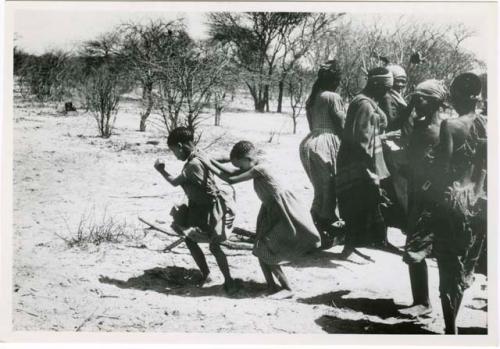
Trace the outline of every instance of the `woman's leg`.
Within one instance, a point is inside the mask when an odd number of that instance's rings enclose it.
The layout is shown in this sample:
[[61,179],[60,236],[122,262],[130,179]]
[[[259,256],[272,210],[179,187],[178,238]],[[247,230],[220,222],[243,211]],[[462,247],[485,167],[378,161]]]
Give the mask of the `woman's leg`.
[[458,282],[459,279],[460,267],[457,256],[449,256],[442,259],[438,258],[438,263],[440,282],[440,294],[444,320],[445,324],[445,334],[457,334],[456,320],[463,297],[463,289]]
[[413,299],[413,303],[410,307],[400,310],[401,313],[416,317],[422,315],[429,314],[432,310],[429,297],[428,274],[427,265],[425,259],[417,263],[410,263],[408,266]]
[[259,258],[259,263],[264,275],[267,285],[267,287],[270,292],[274,292],[279,290],[278,286],[275,282],[273,276],[270,266],[263,261],[263,260]]
[[292,289],[291,288],[287,279],[284,273],[279,265],[271,265],[270,268],[272,272],[276,277],[280,283],[283,288],[290,291]]
[[201,249],[198,244],[194,241],[186,237],[185,242],[198,267],[201,272],[202,276],[202,282],[204,282],[208,277],[210,272],[204,255]]

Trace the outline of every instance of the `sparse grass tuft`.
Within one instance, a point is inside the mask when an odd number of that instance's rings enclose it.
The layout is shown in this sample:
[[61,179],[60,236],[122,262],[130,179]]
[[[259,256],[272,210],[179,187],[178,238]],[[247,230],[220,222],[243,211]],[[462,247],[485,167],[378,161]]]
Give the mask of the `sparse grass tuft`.
[[99,245],[102,243],[118,243],[134,237],[127,230],[127,225],[125,221],[121,222],[117,222],[113,217],[108,216],[106,210],[104,212],[100,219],[95,219],[94,209],[91,212],[82,214],[76,230],[72,230],[67,226],[69,236],[63,236],[56,233],[56,235],[64,241],[69,248],[83,246],[88,244]]

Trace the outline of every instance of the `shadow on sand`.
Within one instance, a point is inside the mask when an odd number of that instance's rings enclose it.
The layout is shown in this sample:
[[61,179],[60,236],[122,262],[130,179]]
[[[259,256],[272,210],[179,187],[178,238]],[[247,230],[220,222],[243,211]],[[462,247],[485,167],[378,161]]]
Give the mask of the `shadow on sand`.
[[389,324],[371,321],[367,319],[354,320],[344,319],[332,316],[324,315],[315,321],[325,332],[330,333],[355,334],[400,334],[398,335],[407,334],[437,334],[423,328],[422,325],[414,322],[406,321],[393,324]]
[[235,280],[240,289],[236,294],[230,296],[225,293],[222,285],[217,285],[206,287],[199,287],[198,285],[201,280],[201,273],[195,269],[188,269],[180,267],[170,266],[165,268],[158,267],[144,271],[142,275],[130,278],[126,281],[102,276],[98,279],[101,283],[114,285],[120,288],[128,289],[149,290],[170,295],[177,295],[193,297],[218,296],[232,298],[254,298],[264,295],[266,290],[266,285],[254,282],[237,279]]
[[326,305],[336,308],[358,312],[369,315],[375,316],[381,319],[395,318],[401,321],[389,324],[365,319],[354,320],[350,319],[343,319],[338,317],[327,315],[322,316],[315,321],[326,333],[334,333],[355,334],[360,333],[383,334],[435,334],[424,328],[422,324],[410,320],[410,318],[398,312],[401,307],[394,303],[393,299],[347,298],[343,297],[351,292],[347,290],[341,290],[309,298],[297,300],[301,303],[319,305],[317,304]]

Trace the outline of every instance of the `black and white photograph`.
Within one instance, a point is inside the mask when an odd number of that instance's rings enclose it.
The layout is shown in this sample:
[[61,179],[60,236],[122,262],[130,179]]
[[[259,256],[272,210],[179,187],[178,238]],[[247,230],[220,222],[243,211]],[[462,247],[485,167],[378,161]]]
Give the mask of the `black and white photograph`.
[[495,191],[496,150],[490,138],[494,121],[496,88],[496,3],[479,3],[266,3],[32,2],[6,2],[2,217],[3,265],[5,338],[30,338],[30,334],[71,335],[77,340],[97,334],[196,334],[203,342],[203,335],[292,335],[321,335],[322,343],[332,343],[341,335],[357,335],[348,338],[396,338],[411,345],[436,338],[456,343],[496,343],[497,239],[493,203]]

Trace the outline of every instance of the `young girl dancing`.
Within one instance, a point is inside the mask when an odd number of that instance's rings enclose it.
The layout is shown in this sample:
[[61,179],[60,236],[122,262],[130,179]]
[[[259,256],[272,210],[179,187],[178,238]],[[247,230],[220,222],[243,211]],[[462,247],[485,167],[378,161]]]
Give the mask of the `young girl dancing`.
[[[256,232],[256,241],[252,252],[258,259],[268,286],[268,290],[270,294],[278,293],[272,298],[287,298],[292,297],[290,285],[280,265],[293,260],[319,247],[320,243],[320,237],[311,217],[307,211],[291,191],[284,189],[270,170],[271,165],[262,159],[259,152],[250,141],[240,141],[232,149],[230,155],[230,161],[237,169],[230,168],[217,161],[202,159],[210,170],[222,179],[230,184],[253,180],[256,193],[262,203],[257,219]],[[281,285],[281,290],[275,282],[273,275]]]

